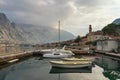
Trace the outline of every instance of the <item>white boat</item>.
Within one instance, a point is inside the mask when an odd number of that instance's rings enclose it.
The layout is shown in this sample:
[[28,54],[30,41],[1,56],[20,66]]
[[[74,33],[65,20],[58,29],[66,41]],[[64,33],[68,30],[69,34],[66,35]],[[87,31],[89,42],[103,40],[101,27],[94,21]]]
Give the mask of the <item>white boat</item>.
[[63,60],[68,61],[94,61],[94,58],[87,58],[85,57],[81,58],[77,58],[74,57],[70,58],[62,58]]
[[45,49],[41,50],[41,53],[44,54],[53,52],[55,49]]
[[48,58],[63,58],[72,57],[74,55],[71,51],[67,50],[64,50],[60,49],[62,50],[58,49],[60,50],[56,50],[51,53],[44,54],[43,57]]
[[15,59],[8,61],[8,63],[13,63],[18,61],[20,59]]
[[50,58],[58,58],[71,57],[73,55],[75,55],[69,50],[65,50],[65,45],[61,50],[60,47],[60,21],[57,23],[59,23],[58,26],[59,30],[58,28],[59,36],[58,34],[59,39],[58,43],[59,41],[59,49],[52,49],[53,51],[49,53],[45,54],[43,54],[43,57]]
[[64,68],[77,68],[90,67],[92,66],[92,62],[88,61],[79,61],[81,62],[75,61],[71,61],[73,62],[67,61],[50,61],[50,62],[53,67]]

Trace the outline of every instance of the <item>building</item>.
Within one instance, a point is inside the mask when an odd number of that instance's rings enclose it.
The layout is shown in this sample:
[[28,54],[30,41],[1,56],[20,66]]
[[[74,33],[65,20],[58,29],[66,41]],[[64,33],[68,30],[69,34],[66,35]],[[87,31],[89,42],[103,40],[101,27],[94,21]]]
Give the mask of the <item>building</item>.
[[92,29],[92,25],[89,25],[89,32],[87,36],[87,41],[93,41],[100,40],[109,39],[109,36],[105,35],[103,35],[103,32],[99,31],[97,31],[93,32]]
[[81,40],[84,45],[87,41],[87,38],[82,38],[82,40]]
[[110,39],[120,39],[120,36],[110,36]]
[[98,40],[97,43],[97,50],[106,51],[116,52],[120,52],[120,39],[108,39],[104,40]]

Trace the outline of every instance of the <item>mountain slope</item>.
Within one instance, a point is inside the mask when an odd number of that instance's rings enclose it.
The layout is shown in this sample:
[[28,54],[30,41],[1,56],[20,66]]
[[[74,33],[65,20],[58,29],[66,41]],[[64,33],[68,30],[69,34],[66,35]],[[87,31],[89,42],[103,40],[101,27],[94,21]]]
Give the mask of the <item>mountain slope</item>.
[[[27,24],[19,24],[19,25],[28,36],[29,41],[32,43],[37,43],[35,42],[40,43],[54,42],[58,41],[58,30],[55,29],[50,27],[44,27],[38,26]],[[66,31],[62,30],[61,31],[61,41],[72,39],[75,37],[74,35]]]
[[[11,23],[4,13],[0,13],[0,42],[3,42],[1,43],[5,42],[20,43],[41,43],[54,42],[58,41],[58,30],[54,29],[55,28],[47,27],[37,26],[29,24],[21,24],[17,25],[16,23]],[[74,35],[66,31],[61,30],[61,41],[72,39],[74,38]]]
[[10,42],[14,43],[12,42],[17,43],[26,42],[26,40],[24,36],[25,35],[21,35],[25,33],[18,27],[17,26],[15,23],[11,23],[4,13],[0,13],[0,42]]
[[116,36],[120,36],[120,18],[119,18],[115,20],[110,24],[109,24],[102,29],[102,30],[104,33],[104,34]]
[[117,19],[112,22],[113,24],[120,25],[120,18]]

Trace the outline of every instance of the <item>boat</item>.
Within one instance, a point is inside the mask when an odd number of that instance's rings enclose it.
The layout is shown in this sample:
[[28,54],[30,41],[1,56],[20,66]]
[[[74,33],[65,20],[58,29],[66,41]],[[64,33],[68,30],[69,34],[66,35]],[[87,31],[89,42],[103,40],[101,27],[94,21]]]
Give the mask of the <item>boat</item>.
[[59,48],[58,49],[56,48],[50,53],[43,54],[43,57],[48,58],[60,58],[71,57],[75,54],[71,53],[73,52],[69,50],[65,50],[65,45],[61,50],[60,47],[60,21],[58,22],[58,26],[59,30],[58,28],[59,36],[58,34],[59,42],[58,40],[59,44]]
[[53,53],[48,53],[43,55],[44,58],[63,58],[72,57],[74,55],[71,51],[67,50],[59,50],[61,49],[51,52]]
[[68,61],[94,61],[94,58],[86,58],[88,57],[78,58],[73,57],[71,58],[62,58],[63,60]]
[[77,68],[90,67],[92,66],[92,62],[88,61],[81,61],[77,62],[79,61],[75,61],[69,62],[71,61],[50,61],[50,62],[52,66],[52,67],[63,68]]
[[8,63],[13,63],[18,61],[20,59],[15,59],[8,61]]

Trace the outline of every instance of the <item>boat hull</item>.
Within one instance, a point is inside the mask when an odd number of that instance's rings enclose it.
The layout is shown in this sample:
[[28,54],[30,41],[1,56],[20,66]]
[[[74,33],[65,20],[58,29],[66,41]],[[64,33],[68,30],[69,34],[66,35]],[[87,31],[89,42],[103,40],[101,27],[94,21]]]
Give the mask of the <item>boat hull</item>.
[[72,57],[74,54],[70,51],[66,51],[68,50],[64,51],[66,50],[61,51],[63,50],[59,51],[55,51],[51,53],[45,54],[44,53],[43,57],[50,58],[63,58]]
[[58,63],[52,62],[50,62],[52,66],[52,67],[63,68],[80,68],[87,67],[91,67],[93,65],[89,62],[84,64],[79,63],[81,64],[77,63],[79,62],[74,62],[73,64],[73,61],[70,65],[69,63],[65,64]]
[[44,54],[43,57],[48,58],[61,58],[72,57],[72,55],[64,55],[66,54],[62,55],[58,55],[48,54]]
[[94,59],[95,58],[62,58],[62,60],[67,61],[92,61],[93,63]]

